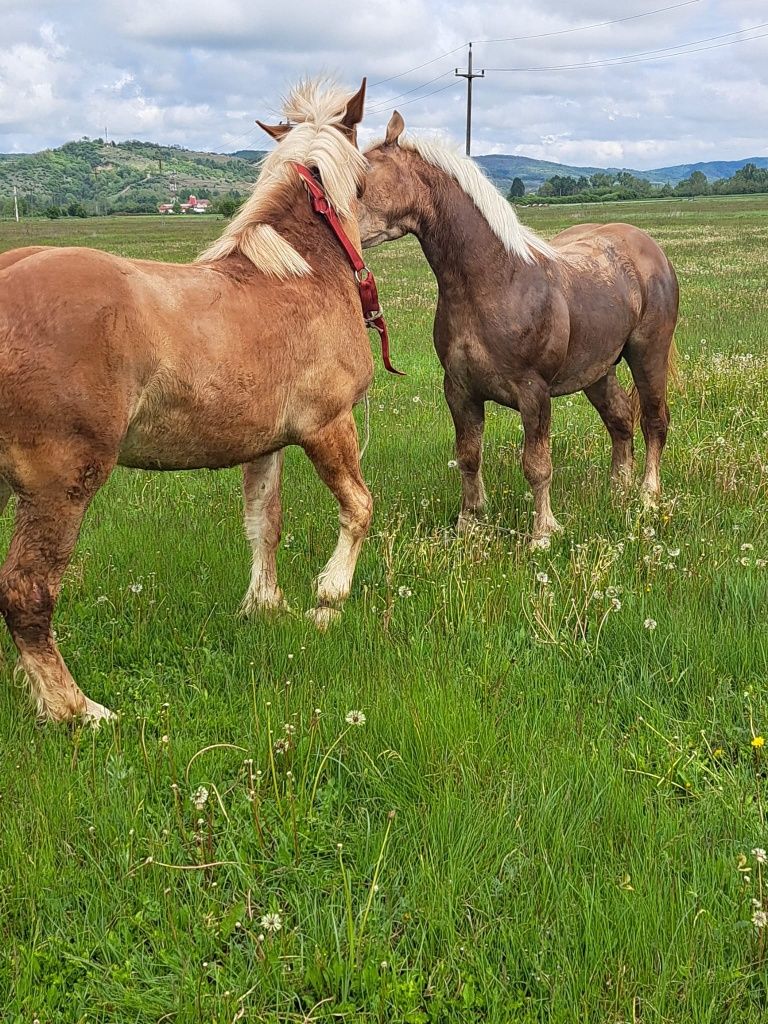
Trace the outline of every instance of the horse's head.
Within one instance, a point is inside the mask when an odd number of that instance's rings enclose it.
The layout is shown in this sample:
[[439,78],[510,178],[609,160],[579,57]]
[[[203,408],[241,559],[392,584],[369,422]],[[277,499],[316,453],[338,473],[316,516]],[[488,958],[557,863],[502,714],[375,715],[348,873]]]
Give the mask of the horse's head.
[[365,248],[396,239],[416,230],[417,224],[415,214],[420,183],[414,172],[410,151],[400,146],[399,141],[405,127],[403,117],[395,110],[388,124],[384,141],[375,145],[365,153],[369,165],[362,192],[359,196],[355,209],[358,219],[362,243]]
[[[363,116],[366,88],[366,78],[363,78],[360,88],[353,96],[348,99],[344,107],[339,109],[333,119],[333,126],[345,136],[351,144],[357,148],[357,127]],[[270,125],[259,120],[255,121],[268,135],[278,142],[285,138],[296,124],[308,122],[314,113],[304,109],[304,104],[296,109],[299,90],[295,90],[286,102],[287,122]]]

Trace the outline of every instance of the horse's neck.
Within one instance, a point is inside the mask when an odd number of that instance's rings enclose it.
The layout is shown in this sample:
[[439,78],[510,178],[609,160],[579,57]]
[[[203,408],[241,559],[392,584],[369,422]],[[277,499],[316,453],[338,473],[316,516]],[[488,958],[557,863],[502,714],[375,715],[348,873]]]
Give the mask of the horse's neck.
[[476,282],[480,285],[487,285],[488,275],[494,274],[507,281],[513,273],[518,259],[507,251],[471,198],[450,176],[435,168],[430,168],[431,186],[429,190],[429,207],[421,212],[417,234],[424,253],[441,287],[460,282],[465,291]]

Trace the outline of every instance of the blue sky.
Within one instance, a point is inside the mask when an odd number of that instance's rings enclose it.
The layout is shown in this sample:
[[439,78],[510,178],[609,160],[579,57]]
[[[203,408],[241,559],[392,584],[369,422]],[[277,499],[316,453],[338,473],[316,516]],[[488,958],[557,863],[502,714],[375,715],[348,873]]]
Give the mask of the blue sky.
[[[475,86],[473,153],[511,152],[563,162],[643,168],[699,160],[768,154],[768,4],[763,0],[697,0],[671,11],[576,32],[566,30],[651,11],[681,0],[584,0],[448,3],[431,0],[376,0],[299,4],[229,0],[192,0],[172,5],[153,0],[0,0],[0,152],[32,151],[86,135],[143,139],[222,151],[265,147],[266,141],[252,121],[277,116],[281,95],[296,78],[326,71],[355,88],[364,74],[371,84],[363,141],[381,134],[394,105],[412,129],[443,132],[463,140],[466,83],[453,77],[454,66],[466,64],[466,41],[538,35],[536,39],[475,43],[475,68],[540,68],[599,61],[707,40],[698,52],[676,57],[569,70],[490,71]],[[709,39],[765,23],[765,27],[744,34],[754,41],[722,46],[728,39]]]

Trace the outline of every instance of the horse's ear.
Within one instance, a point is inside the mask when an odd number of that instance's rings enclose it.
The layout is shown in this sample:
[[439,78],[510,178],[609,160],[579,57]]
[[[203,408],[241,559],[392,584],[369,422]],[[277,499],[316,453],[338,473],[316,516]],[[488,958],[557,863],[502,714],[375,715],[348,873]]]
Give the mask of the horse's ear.
[[348,102],[342,120],[342,125],[348,129],[352,130],[362,120],[363,116],[367,79],[364,76],[359,90]]
[[291,131],[291,125],[287,124],[269,125],[264,123],[259,120],[256,120],[256,124],[261,128],[272,138],[279,142],[283,138]]
[[386,128],[385,145],[393,145],[398,143],[400,137],[405,129],[404,121],[399,112],[395,109]]

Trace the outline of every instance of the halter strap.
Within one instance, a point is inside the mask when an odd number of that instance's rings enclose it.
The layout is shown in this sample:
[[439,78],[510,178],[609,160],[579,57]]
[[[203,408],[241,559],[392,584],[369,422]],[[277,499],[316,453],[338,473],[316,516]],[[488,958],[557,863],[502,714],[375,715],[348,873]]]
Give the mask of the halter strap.
[[322,186],[306,165],[292,163],[307,189],[313,211],[324,219],[340,244],[354,273],[359,290],[364,320],[367,328],[376,330],[380,336],[382,360],[387,371],[399,375],[404,375],[402,371],[396,369],[391,365],[388,331],[380,304],[374,275],[366,265],[361,256],[346,233]]

